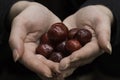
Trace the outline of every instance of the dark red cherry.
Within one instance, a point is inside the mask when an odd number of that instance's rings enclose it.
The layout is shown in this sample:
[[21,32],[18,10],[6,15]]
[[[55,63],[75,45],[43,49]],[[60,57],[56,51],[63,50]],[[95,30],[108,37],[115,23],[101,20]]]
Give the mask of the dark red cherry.
[[49,57],[53,50],[53,49],[50,45],[46,44],[40,44],[36,49],[36,54],[40,54],[47,58]]
[[50,44],[50,39],[49,41],[48,35],[49,34],[45,33],[41,35],[40,40],[40,44]]
[[75,35],[79,30],[79,28],[74,28],[70,29],[68,33],[68,37],[69,39],[73,39],[75,36]]
[[82,47],[79,41],[75,39],[70,39],[72,40],[68,40],[66,43],[66,47],[65,45],[67,51],[71,53],[81,48]]
[[55,62],[60,62],[63,57],[63,54],[59,52],[54,52],[50,55],[49,60],[51,60]]
[[76,37],[80,42],[83,46],[84,45],[90,41],[92,37],[92,35],[90,31],[86,29],[81,29],[77,32]]
[[66,51],[65,47],[66,41],[64,41],[62,42],[56,46],[56,51],[59,52],[66,53]]
[[48,31],[48,36],[51,41],[55,43],[58,43],[63,41],[66,40],[66,39],[68,35],[68,28],[62,23],[56,23],[52,25]]

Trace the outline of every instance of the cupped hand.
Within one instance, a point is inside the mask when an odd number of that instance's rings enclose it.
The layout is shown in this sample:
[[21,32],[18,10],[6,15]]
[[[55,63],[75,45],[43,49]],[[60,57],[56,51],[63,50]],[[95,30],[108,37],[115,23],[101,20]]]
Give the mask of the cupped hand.
[[[52,79],[53,72],[59,72],[58,66],[59,64],[46,59],[46,58],[39,54],[35,54],[35,50],[39,43],[39,39],[42,34],[48,30],[51,25],[57,22],[61,22],[59,18],[54,15],[51,11],[42,5],[34,2],[28,2],[30,3],[26,5],[28,6],[25,6],[22,4],[20,4],[25,2],[19,2],[17,3],[16,3],[12,10],[10,14],[11,14],[13,19],[12,23],[11,32],[9,40],[10,46],[13,52],[13,56],[15,61],[17,61],[18,60],[28,68],[39,75],[45,78],[43,79],[45,80]],[[21,6],[24,6],[24,7],[22,10]],[[20,10],[19,8],[20,6]],[[15,12],[17,13],[14,13]]]
[[88,6],[84,7],[79,10],[74,14],[70,16],[64,20],[64,25],[65,23],[68,27],[69,25],[69,29],[77,27],[82,28],[88,29],[92,34],[92,38],[90,42],[89,42],[80,49],[74,52],[69,56],[62,59],[60,63],[60,70],[64,71],[63,72],[63,76],[65,77],[71,75],[74,71],[75,70],[80,66],[84,66],[83,65],[91,63],[93,60],[99,56],[104,52],[111,53],[112,49],[111,48],[110,40],[111,30],[111,24],[113,20],[113,16],[111,12],[107,7],[100,5],[95,5],[91,6]]

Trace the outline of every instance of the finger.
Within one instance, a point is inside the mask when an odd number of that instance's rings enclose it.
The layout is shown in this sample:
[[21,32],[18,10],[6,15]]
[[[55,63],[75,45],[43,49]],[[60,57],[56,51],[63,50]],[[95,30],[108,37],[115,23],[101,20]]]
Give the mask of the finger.
[[75,28],[76,27],[76,23],[73,15],[70,16],[63,21],[63,22],[68,28],[69,29]]
[[36,55],[34,51],[35,51],[35,47],[36,45],[32,43],[26,43],[25,46],[25,51],[21,59],[20,58],[20,62],[26,66],[28,68],[37,74],[39,74],[48,78],[51,78],[52,77],[52,73],[49,67],[37,58]]
[[72,75],[75,70],[75,68],[70,68],[62,72],[62,76],[65,78],[71,75],[71,73]]
[[48,67],[52,70],[54,76],[55,73],[57,75],[58,74],[59,75],[61,73],[59,69],[59,63],[57,63],[47,59],[43,56],[38,54],[39,55],[36,55],[40,61],[41,61],[45,64],[49,66]]
[[59,69],[62,71],[66,69],[70,64],[70,56],[63,58],[60,62]]
[[111,25],[110,21],[106,18],[104,20],[98,21],[98,22],[95,26],[95,33],[97,34],[98,42],[101,48],[106,52],[111,54],[112,50],[110,42],[111,29]]
[[74,52],[69,56],[65,58],[62,60],[61,59],[60,65],[60,69],[63,70],[64,70],[70,67],[76,67],[84,65],[88,63],[89,63],[98,56],[102,54],[98,52],[100,52],[99,44],[98,46],[97,41],[94,37],[91,42],[87,43],[85,46],[78,50]]
[[13,55],[14,61],[17,61],[22,55],[24,51],[24,45],[23,47],[25,36],[26,36],[26,32],[24,27],[26,26],[24,25],[23,24],[19,22],[13,21],[11,32],[10,36],[9,41],[10,46],[13,52]]

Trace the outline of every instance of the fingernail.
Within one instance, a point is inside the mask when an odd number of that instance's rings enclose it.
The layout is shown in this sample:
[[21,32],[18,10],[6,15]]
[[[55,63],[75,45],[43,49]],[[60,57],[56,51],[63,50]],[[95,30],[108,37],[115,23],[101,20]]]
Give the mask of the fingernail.
[[15,51],[14,49],[13,53],[13,57],[15,62],[17,62],[18,58],[19,60],[19,55],[16,49]]
[[110,43],[108,43],[107,46],[107,51],[111,56],[112,52],[112,47]]

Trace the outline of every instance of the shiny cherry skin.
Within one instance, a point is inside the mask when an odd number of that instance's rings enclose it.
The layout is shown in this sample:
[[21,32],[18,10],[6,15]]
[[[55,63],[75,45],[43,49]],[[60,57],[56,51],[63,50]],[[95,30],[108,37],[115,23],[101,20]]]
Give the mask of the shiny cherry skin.
[[74,38],[76,33],[81,29],[79,28],[73,28],[69,30],[68,35],[68,39],[73,39]]
[[48,58],[53,51],[53,50],[52,46],[51,46],[47,44],[40,44],[36,49],[36,54],[40,54],[47,58]]
[[65,47],[66,41],[65,41],[61,42],[61,43],[57,45],[55,50],[58,52],[66,53],[66,51]]
[[64,24],[60,22],[61,23],[56,23],[52,25],[48,31],[48,36],[50,40],[56,43],[59,43],[63,41],[67,38],[68,34],[68,29]]
[[80,29],[76,34],[76,36],[75,36],[83,46],[91,40],[92,36],[91,32],[89,30],[85,29]]
[[50,39],[48,37],[47,31],[46,33],[42,34],[40,38],[40,44],[50,44]]
[[72,40],[68,40],[66,43],[66,47],[65,45],[67,51],[71,53],[81,48],[82,47],[79,41],[75,39],[70,39]]
[[55,62],[60,62],[63,57],[64,57],[62,53],[60,52],[54,52],[50,55],[49,60],[51,60]]

